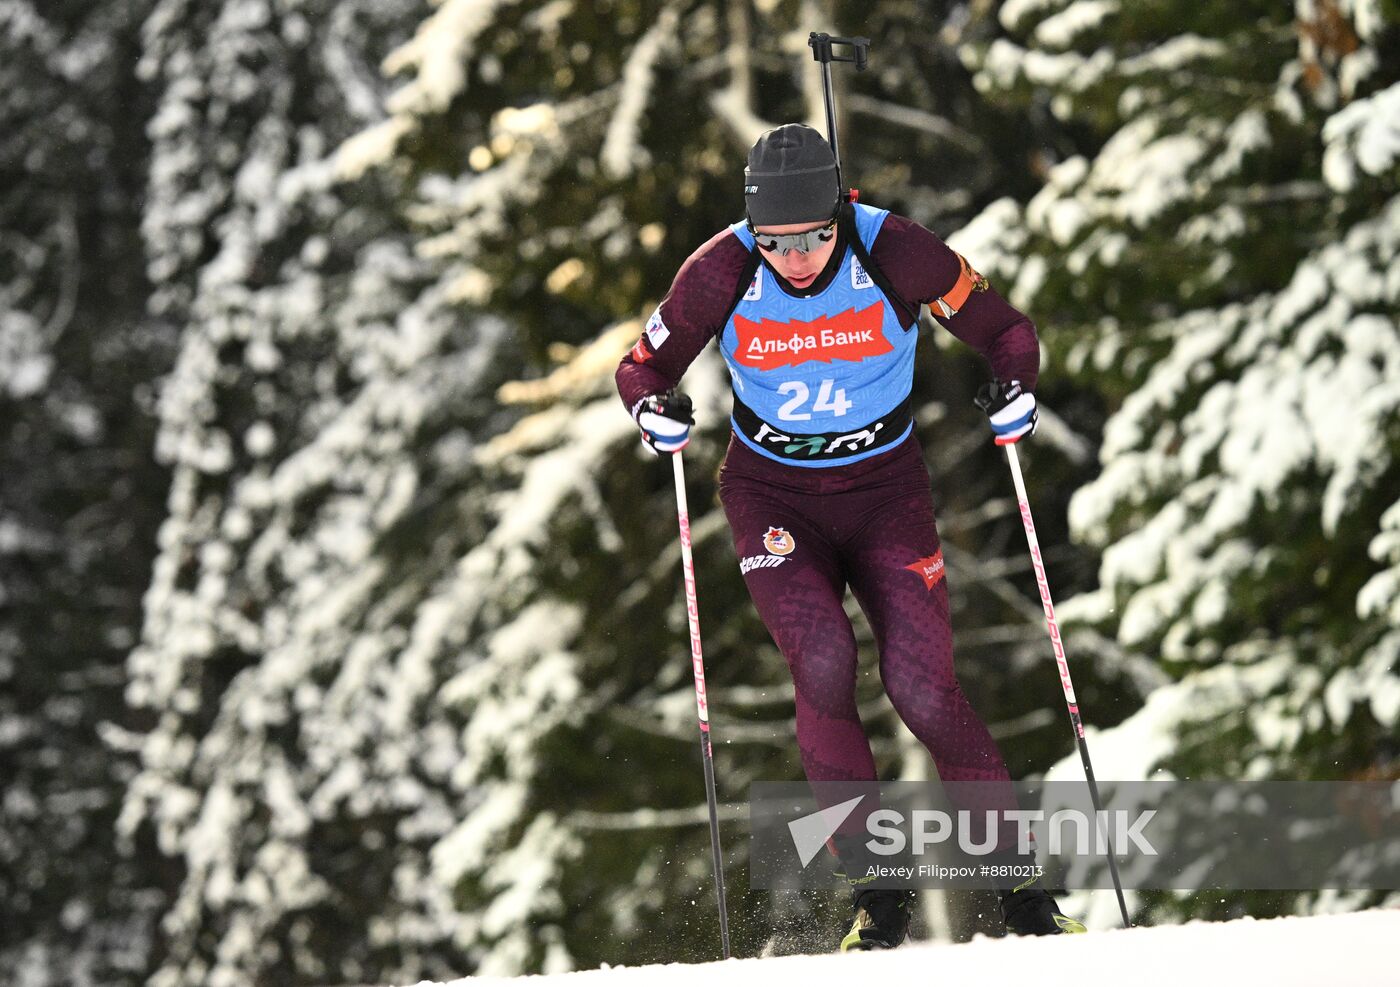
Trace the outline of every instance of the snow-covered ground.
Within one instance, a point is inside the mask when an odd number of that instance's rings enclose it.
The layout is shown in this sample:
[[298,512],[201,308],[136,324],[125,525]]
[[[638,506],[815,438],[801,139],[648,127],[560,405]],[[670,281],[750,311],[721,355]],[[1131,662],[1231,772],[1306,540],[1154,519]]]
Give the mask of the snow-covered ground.
[[813,987],[849,987],[853,983],[901,985],[1028,982],[1040,987],[1094,987],[1128,983],[1134,987],[1211,987],[1222,984],[1258,983],[1276,987],[1330,987],[1400,985],[1393,949],[1400,936],[1400,908],[1348,914],[1217,923],[1195,922],[1180,926],[1099,932],[1091,935],[1033,939],[980,939],[964,944],[909,946],[891,952],[741,959],[706,964],[623,967],[526,978],[470,978],[452,982],[448,987],[488,987],[494,985],[556,987],[627,987],[649,985],[672,987],[768,987],[791,984]]

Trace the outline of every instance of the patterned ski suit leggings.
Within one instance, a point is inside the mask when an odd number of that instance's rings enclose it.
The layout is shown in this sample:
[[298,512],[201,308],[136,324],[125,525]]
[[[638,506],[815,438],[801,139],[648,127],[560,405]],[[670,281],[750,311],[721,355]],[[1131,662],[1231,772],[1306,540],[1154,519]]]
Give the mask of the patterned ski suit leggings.
[[947,584],[926,469],[917,439],[912,435],[893,451],[848,466],[819,469],[788,467],[762,457],[733,438],[720,475],[720,497],[730,525],[747,587],[759,614],[789,666],[795,691],[797,741],[805,774],[816,790],[822,782],[875,781],[876,765],[856,704],[857,647],[852,625],[842,605],[848,585],[870,623],[878,648],[880,678],[896,713],[931,754],[942,782],[1007,782],[1003,795],[992,800],[1006,807],[1015,805],[1004,760],[985,726],[969,704],[954,674]]

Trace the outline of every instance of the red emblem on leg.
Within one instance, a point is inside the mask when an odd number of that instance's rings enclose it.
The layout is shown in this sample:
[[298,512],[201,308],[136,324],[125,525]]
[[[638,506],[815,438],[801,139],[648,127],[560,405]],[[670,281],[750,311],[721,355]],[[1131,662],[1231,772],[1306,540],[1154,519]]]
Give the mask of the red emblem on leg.
[[764,545],[768,552],[777,556],[785,556],[791,553],[796,546],[792,535],[783,528],[775,527],[769,527],[764,537]]
[[905,568],[920,575],[926,584],[926,588],[930,589],[945,576],[945,568],[941,548],[931,556],[921,559]]

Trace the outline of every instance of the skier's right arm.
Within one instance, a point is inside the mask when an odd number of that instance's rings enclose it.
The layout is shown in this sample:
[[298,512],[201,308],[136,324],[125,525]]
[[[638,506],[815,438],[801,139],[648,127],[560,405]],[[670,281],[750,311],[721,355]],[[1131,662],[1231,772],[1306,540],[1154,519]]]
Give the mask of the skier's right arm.
[[687,443],[692,419],[689,397],[676,391],[686,370],[713,336],[721,331],[729,313],[748,254],[740,241],[725,229],[689,256],[678,272],[669,291],[648,320],[644,332],[620,362],[614,378],[625,407],[641,429],[643,444],[653,452],[676,452]]
[[619,393],[629,413],[640,429],[643,445],[653,453],[667,453],[679,451],[688,443],[690,426],[694,423],[690,398],[677,390],[681,377],[709,337],[702,337],[697,345],[688,337],[701,335],[689,332],[679,337],[670,327],[677,322],[669,294],[650,316],[641,336],[620,362],[615,377]]

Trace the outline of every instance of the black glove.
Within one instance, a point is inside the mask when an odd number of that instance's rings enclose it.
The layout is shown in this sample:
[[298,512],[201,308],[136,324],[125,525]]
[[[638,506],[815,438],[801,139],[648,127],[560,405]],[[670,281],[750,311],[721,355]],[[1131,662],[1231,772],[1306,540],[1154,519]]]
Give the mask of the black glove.
[[1038,416],[1034,394],[1022,390],[1020,382],[1014,380],[1005,384],[995,381],[984,384],[978,391],[973,401],[988,415],[998,445],[1011,444],[1035,432]]

